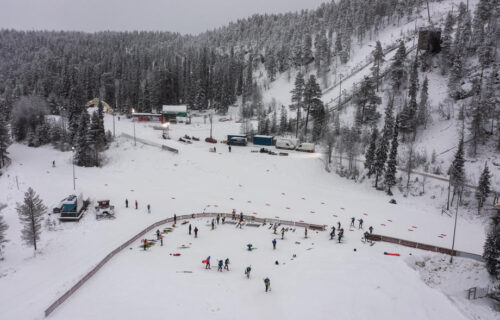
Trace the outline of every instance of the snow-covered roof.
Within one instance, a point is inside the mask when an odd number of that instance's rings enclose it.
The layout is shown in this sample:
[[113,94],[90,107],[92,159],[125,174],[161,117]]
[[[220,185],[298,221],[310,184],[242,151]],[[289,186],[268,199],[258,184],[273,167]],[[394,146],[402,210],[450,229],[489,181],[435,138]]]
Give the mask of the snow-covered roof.
[[187,105],[163,105],[162,110],[164,112],[187,112]]

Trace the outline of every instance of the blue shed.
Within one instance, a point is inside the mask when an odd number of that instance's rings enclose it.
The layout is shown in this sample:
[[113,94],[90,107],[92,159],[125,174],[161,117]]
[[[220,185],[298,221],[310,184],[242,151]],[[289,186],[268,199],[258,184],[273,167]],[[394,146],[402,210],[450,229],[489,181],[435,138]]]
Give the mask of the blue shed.
[[256,145],[272,146],[273,144],[273,136],[257,135],[256,134],[253,138],[253,144]]

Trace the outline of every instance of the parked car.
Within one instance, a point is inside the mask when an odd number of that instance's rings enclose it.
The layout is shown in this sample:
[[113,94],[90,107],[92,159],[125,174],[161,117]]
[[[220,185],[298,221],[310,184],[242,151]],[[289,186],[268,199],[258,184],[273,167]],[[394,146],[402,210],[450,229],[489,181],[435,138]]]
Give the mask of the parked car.
[[245,138],[237,137],[233,137],[227,141],[227,145],[245,146],[247,145],[247,139]]
[[315,145],[312,143],[300,143],[296,150],[298,151],[311,152],[311,153],[315,151]]

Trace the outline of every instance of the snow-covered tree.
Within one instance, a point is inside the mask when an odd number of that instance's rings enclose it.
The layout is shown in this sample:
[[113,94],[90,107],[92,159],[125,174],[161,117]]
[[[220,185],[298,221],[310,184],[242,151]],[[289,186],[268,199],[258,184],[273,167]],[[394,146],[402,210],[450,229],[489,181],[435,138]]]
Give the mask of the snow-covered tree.
[[16,209],[23,227],[21,236],[23,241],[28,245],[33,245],[35,252],[37,249],[37,243],[40,238],[42,227],[42,222],[47,209],[43,202],[31,187],[25,194],[24,202],[21,204],[18,203]]
[[463,134],[460,138],[456,153],[455,154],[454,159],[448,171],[451,186],[455,187],[454,188],[453,195],[460,191],[463,186],[465,182],[464,155],[464,147]]
[[91,142],[91,136],[89,133],[89,116],[86,111],[81,113],[80,118],[80,122],[76,138],[75,153],[75,164],[79,166],[92,166],[94,162],[92,161],[91,150],[89,139]]
[[8,126],[5,116],[1,111],[0,113],[0,169],[7,165],[6,164],[6,163],[8,159],[8,153],[7,149],[11,142],[10,139],[9,133]]
[[368,177],[370,177],[375,173],[374,166],[375,159],[376,145],[378,137],[378,131],[376,127],[372,128],[372,132],[369,145],[365,153],[365,159],[364,166],[366,170],[367,168],[368,174],[367,172]]
[[407,74],[405,66],[406,54],[406,48],[403,41],[400,41],[399,46],[392,60],[392,63],[390,69],[390,73],[393,86],[399,92],[402,83],[406,82],[406,76]]
[[323,102],[321,100],[322,93],[314,75],[311,75],[304,89],[303,98],[303,102],[306,113],[304,132],[304,135],[307,136],[307,131],[309,116],[312,108],[318,108],[323,106]]
[[384,54],[380,41],[377,41],[376,44],[375,48],[372,52],[373,60],[373,65],[371,69],[373,73],[373,78],[375,79],[376,85],[376,90],[378,93],[379,89],[380,75],[381,65],[385,62],[384,58]]
[[[0,258],[2,254],[2,249],[5,243],[9,241],[6,238],[6,230],[8,229],[8,225],[7,224],[4,220],[2,215],[0,215]],[[0,213],[5,206],[6,205],[4,205],[0,203]]]
[[391,189],[396,183],[397,161],[398,139],[399,128],[398,127],[398,120],[396,120],[394,124],[392,139],[391,148],[389,155],[385,172],[385,185],[387,189],[387,194],[392,195]]
[[491,190],[490,189],[490,180],[491,176],[487,165],[485,162],[485,165],[478,182],[478,185],[475,194],[476,199],[478,202],[478,214],[479,214],[485,202],[488,197]]
[[417,119],[417,123],[418,125],[422,125],[425,129],[429,120],[430,116],[429,108],[428,103],[429,105],[428,98],[429,97],[428,90],[428,80],[427,75],[424,79],[421,90],[420,95],[420,100],[418,106]]
[[359,89],[354,98],[354,102],[357,107],[356,116],[356,122],[358,125],[371,124],[375,123],[379,119],[380,115],[377,111],[377,107],[381,102],[381,98],[376,94],[375,90],[375,86],[372,78],[365,77]]
[[490,226],[490,230],[488,231],[486,241],[484,247],[483,257],[485,261],[486,268],[490,275],[497,278],[497,280],[500,275],[500,215],[496,214],[492,219],[492,222]]

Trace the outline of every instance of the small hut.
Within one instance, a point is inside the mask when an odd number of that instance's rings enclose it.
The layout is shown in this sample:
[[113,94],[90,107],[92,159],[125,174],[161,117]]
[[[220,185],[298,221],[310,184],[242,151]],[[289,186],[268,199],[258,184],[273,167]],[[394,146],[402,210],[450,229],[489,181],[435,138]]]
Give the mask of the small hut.
[[429,53],[439,53],[441,49],[441,32],[440,28],[428,27],[424,27],[419,29],[418,38],[418,49],[427,51]]

